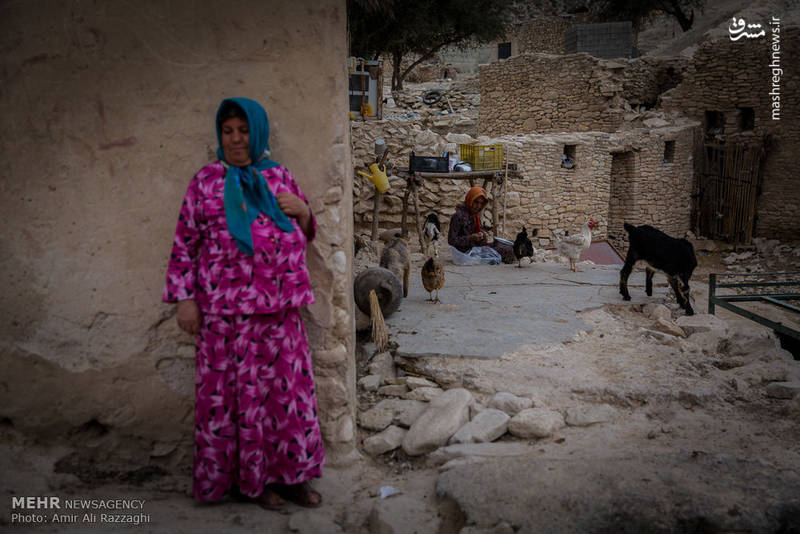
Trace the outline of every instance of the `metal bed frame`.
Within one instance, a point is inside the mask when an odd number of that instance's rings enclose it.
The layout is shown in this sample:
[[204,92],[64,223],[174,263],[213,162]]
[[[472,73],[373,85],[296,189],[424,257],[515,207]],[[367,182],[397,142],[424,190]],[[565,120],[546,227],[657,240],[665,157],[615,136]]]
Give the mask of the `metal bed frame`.
[[[780,288],[790,286],[800,286],[800,272],[782,272],[778,273],[713,273],[709,275],[708,314],[714,314],[716,305],[722,307],[730,311],[768,327],[775,331],[780,336],[787,336],[800,343],[800,332],[781,323],[770,320],[754,312],[741,307],[735,304],[741,302],[765,302],[796,313],[800,314],[800,307],[785,301],[800,300],[800,293],[755,293],[724,295],[717,295],[716,290],[720,288],[745,288],[768,287]],[[737,283],[718,283],[718,277],[760,277],[773,280],[773,281]],[[791,277],[794,280],[784,281],[774,281],[778,276]]]

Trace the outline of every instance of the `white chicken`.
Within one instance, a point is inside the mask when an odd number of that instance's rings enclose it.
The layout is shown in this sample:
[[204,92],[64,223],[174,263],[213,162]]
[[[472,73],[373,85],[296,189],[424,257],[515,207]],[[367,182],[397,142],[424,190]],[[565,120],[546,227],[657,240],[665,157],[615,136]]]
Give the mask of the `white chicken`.
[[592,231],[596,225],[594,219],[589,219],[583,226],[580,233],[565,237],[562,239],[556,239],[556,251],[569,259],[570,267],[574,272],[578,272],[577,265],[580,255],[582,251],[588,249],[592,241]]

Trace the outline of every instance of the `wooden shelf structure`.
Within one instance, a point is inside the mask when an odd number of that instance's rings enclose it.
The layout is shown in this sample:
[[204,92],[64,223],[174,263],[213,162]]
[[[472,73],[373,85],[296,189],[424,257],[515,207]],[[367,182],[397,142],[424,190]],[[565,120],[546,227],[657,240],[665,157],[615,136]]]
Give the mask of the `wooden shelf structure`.
[[[397,168],[397,175],[406,177],[406,186],[403,198],[403,209],[401,222],[402,236],[407,237],[407,223],[409,207],[409,197],[413,203],[416,227],[420,244],[420,250],[424,250],[424,241],[422,235],[422,223],[420,217],[418,190],[423,187],[426,180],[439,180],[443,179],[468,181],[471,187],[475,186],[477,181],[482,180],[482,187],[487,190],[492,217],[492,234],[498,234],[498,223],[499,209],[502,209],[502,224],[504,228],[505,218],[505,197],[508,178],[519,176],[519,171],[515,168],[461,172],[436,173],[430,172],[411,172],[406,168]],[[377,221],[377,209],[372,220]],[[498,203],[502,197],[502,206],[498,206]]]

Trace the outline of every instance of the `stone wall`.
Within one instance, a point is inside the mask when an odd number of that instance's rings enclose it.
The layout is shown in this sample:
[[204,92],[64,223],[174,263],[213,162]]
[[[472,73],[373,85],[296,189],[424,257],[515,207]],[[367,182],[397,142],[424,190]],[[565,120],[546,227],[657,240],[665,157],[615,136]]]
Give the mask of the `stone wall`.
[[[697,124],[655,129],[640,129],[612,134],[598,132],[473,138],[467,135],[452,134],[441,136],[416,124],[402,124],[390,121],[353,123],[352,134],[356,167],[371,154],[375,138],[384,138],[392,153],[390,160],[401,166],[408,166],[408,154],[413,148],[417,155],[435,155],[458,143],[503,144],[510,162],[518,165],[520,176],[510,179],[505,199],[506,215],[504,229],[498,234],[513,239],[522,226],[539,229],[539,246],[549,246],[553,230],[562,229],[575,233],[590,216],[599,222],[594,238],[611,237],[624,255],[625,249],[622,220],[637,224],[653,224],[673,235],[683,235],[689,230],[692,165],[692,140]],[[461,203],[468,186],[463,180],[427,180],[420,196],[422,218],[430,211],[437,212],[445,227],[457,205]],[[365,179],[358,177],[354,183],[354,212],[356,232],[369,235],[371,230],[374,187]],[[392,189],[385,195],[380,214],[381,228],[398,228],[401,222],[404,179],[397,175],[390,179]],[[575,146],[575,168],[568,169],[561,166],[565,145]],[[674,142],[672,162],[664,163],[664,144],[667,139]],[[417,242],[412,219],[409,219],[410,243],[414,248]],[[502,192],[490,192],[490,196],[502,206]],[[624,169],[619,169],[620,161],[618,154],[627,154]]]
[[537,53],[564,54],[564,33],[575,22],[570,18],[551,16],[553,17],[538,17],[513,26],[507,34],[512,44],[512,53],[516,55],[520,53]]
[[[790,58],[796,58],[800,53],[800,28],[796,26],[782,26],[779,34],[769,34],[763,38],[731,41],[727,33],[702,42],[694,54],[694,59],[681,84],[661,98],[664,109],[686,115],[697,121],[704,121],[706,111],[717,111],[724,114],[724,130],[716,133],[716,141],[760,144],[768,135],[769,143],[763,173],[762,193],[757,199],[755,232],[757,236],[795,240],[800,230],[800,189],[797,184],[796,156],[800,148],[800,93],[798,89],[798,72],[789,66]],[[771,68],[773,35],[779,38],[779,58],[782,69],[778,90],[781,106],[780,120],[772,120],[772,75]],[[739,124],[741,108],[752,108],[754,115],[753,129],[746,130]],[[768,32],[774,27],[765,20],[761,22]]]
[[176,327],[174,306],[161,303],[161,290],[181,200],[192,175],[212,158],[217,144],[212,119],[222,97],[246,95],[262,102],[270,113],[272,156],[293,171],[310,200],[321,226],[316,240],[309,248],[309,264],[317,302],[305,312],[317,376],[321,418],[330,461],[354,458],[355,377],[351,280],[352,221],[351,212],[352,169],[346,103],[346,8],[341,0],[301,3],[244,1],[220,10],[213,6],[181,0],[164,4],[105,3],[101,6],[63,1],[5,4],[0,27],[3,79],[0,112],[5,119],[0,205],[6,229],[0,237],[2,293],[0,418],[6,431],[15,431],[24,439],[74,450],[86,463],[123,473],[149,464],[186,473],[192,457],[194,340]]
[[618,131],[622,125],[627,111],[636,106],[653,107],[661,93],[676,86],[682,79],[688,63],[685,58],[648,58],[628,60],[601,60],[585,54],[560,55],[536,54],[524,54],[482,66],[480,71],[481,93],[478,133],[482,135],[497,135],[575,131]]
[[[693,170],[693,150],[694,140],[699,124],[695,123],[688,125],[627,132],[615,135],[611,151],[609,225],[608,238],[623,256],[627,250],[627,234],[623,228],[623,221],[636,225],[650,224],[673,236],[682,237],[691,229],[691,213]],[[665,156],[666,143],[671,143],[670,153]]]
[[495,136],[499,135],[569,131],[616,131],[623,121],[622,85],[612,77],[612,73],[601,66],[600,60],[584,54],[561,56],[542,54],[522,54],[503,61],[491,63],[480,67],[481,87],[481,102],[478,131],[482,135]]

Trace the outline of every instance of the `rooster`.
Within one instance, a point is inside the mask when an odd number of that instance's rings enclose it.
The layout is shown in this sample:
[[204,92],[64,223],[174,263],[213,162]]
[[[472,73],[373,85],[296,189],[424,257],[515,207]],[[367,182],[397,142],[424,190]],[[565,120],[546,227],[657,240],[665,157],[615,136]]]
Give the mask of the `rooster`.
[[[517,234],[513,247],[513,251],[514,255],[518,261],[518,267],[521,267],[521,259],[524,257],[532,258],[534,253],[534,248],[532,243],[527,234],[526,228],[523,226],[522,231]],[[538,234],[538,229],[534,229],[531,234],[531,238]]]
[[582,251],[588,249],[592,241],[592,231],[596,225],[594,219],[589,219],[583,226],[580,233],[571,236],[567,236],[562,239],[556,239],[556,251],[569,259],[571,271],[579,272],[577,268],[577,262]]
[[[438,293],[445,281],[445,272],[443,266],[432,257],[430,257],[425,263],[422,268],[421,273],[422,280],[425,290],[429,292],[430,296],[429,300],[433,301],[434,303],[439,302],[439,297]],[[433,298],[433,291],[436,291],[436,299]]]
[[438,216],[434,212],[427,215],[423,231],[423,238],[425,245],[425,254],[430,257],[431,256],[438,257],[439,248],[440,224]]

